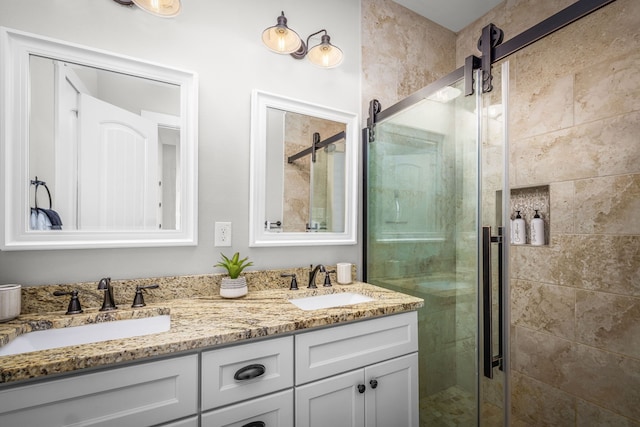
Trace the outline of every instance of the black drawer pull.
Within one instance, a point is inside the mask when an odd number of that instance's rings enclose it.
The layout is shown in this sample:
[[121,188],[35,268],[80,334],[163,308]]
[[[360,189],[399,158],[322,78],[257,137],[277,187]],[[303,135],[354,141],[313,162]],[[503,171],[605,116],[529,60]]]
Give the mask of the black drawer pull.
[[370,381],[371,388],[376,389],[378,385],[378,381],[374,379]]
[[356,387],[358,388],[358,392],[361,394],[365,392],[366,390],[366,386],[364,384],[360,384]]
[[238,370],[234,375],[234,379],[238,381],[249,380],[260,376],[264,374],[266,370],[264,365],[260,364],[253,364],[244,367]]
[[265,427],[266,425],[264,422],[260,421],[255,421],[251,422],[242,426],[243,427]]

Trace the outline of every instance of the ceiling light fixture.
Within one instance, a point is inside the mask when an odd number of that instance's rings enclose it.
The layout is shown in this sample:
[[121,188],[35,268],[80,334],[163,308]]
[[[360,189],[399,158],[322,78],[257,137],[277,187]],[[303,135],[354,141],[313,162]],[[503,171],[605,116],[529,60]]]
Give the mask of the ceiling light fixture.
[[130,6],[135,5],[147,12],[157,16],[168,18],[177,16],[181,11],[181,0],[113,0],[121,5]]
[[[343,59],[343,51],[330,42],[330,37],[325,29],[323,29],[308,36],[304,43],[298,34],[287,26],[287,20],[283,11],[277,19],[277,24],[264,30],[262,34],[262,40],[266,47],[275,52],[281,54],[289,54],[296,59],[301,59],[306,56],[309,60],[313,64],[323,68],[332,68],[340,65]],[[308,49],[310,38],[323,32],[320,44]]]

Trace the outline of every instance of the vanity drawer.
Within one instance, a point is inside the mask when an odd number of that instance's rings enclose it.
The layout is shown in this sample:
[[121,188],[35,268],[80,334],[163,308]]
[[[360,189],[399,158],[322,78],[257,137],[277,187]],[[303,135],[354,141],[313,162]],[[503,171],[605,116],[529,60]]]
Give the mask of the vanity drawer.
[[239,427],[261,422],[266,426],[289,427],[293,427],[294,409],[293,410],[294,403],[293,389],[289,389],[281,392],[257,398],[244,402],[212,411],[202,415],[202,427]]
[[201,373],[202,395],[202,409],[206,410],[288,388],[293,386],[293,337],[289,336],[214,350],[202,353],[202,368]]
[[410,353],[418,350],[417,323],[417,312],[413,311],[396,315],[368,320],[350,324],[303,333],[296,335],[296,344],[295,383],[298,385]]

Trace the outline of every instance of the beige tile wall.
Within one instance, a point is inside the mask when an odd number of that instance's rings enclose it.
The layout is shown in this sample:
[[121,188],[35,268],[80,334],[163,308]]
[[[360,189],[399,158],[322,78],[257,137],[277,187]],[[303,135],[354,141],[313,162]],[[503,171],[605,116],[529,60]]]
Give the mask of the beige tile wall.
[[[640,204],[640,0],[619,0],[511,56],[509,116],[511,186],[551,185],[551,241],[548,247],[511,246],[512,318],[512,411],[515,425],[584,426],[640,426]],[[505,31],[505,41],[575,1],[571,0],[508,0],[456,35],[411,13],[389,0],[362,0],[363,58],[363,105],[375,96],[386,107],[463,64],[465,56],[478,53],[475,47],[483,26],[491,22]]]
[[[576,425],[640,425],[640,250],[640,42],[640,3],[636,0],[618,0],[612,4],[509,57],[511,71],[509,108],[511,186],[551,185],[551,244],[547,247],[511,246],[512,374],[512,413],[517,425],[571,426]],[[490,22],[505,30],[505,41],[572,2],[549,0],[531,1],[507,1],[460,33],[457,42],[457,63],[472,52],[482,27]]]
[[363,124],[366,123],[369,101],[375,98],[379,100],[384,109],[455,69],[455,59],[452,54],[455,50],[456,35],[447,29],[427,20],[390,0],[362,0],[362,74]]

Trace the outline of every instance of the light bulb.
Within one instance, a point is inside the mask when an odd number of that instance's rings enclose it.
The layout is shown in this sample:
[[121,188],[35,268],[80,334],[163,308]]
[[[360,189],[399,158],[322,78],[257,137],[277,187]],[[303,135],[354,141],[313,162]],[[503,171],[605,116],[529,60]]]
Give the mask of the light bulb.
[[277,33],[278,45],[278,50],[281,52],[285,52],[287,31],[286,29],[279,29],[275,32]]
[[330,63],[330,56],[328,51],[331,49],[322,48],[322,63],[324,67],[328,67]]

